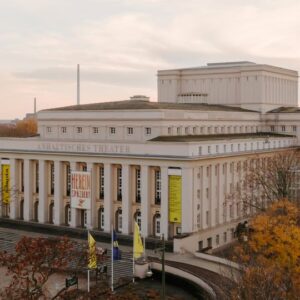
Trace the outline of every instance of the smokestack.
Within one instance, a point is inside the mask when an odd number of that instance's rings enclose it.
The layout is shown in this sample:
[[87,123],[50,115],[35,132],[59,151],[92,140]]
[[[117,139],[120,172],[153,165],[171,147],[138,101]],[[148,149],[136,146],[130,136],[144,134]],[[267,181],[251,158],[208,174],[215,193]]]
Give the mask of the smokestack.
[[34,114],[36,114],[36,98],[34,98]]
[[80,105],[80,66],[81,65],[77,64],[77,105]]

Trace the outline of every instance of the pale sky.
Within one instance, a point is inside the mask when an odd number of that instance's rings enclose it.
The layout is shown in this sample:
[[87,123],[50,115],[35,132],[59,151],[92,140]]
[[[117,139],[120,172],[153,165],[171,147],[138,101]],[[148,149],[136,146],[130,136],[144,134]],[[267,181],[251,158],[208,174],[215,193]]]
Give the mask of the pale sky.
[[81,103],[86,103],[128,99],[131,95],[140,94],[150,96],[151,100],[156,100],[156,70],[161,69],[199,66],[211,62],[247,60],[259,63],[271,64],[300,71],[300,0],[100,0],[0,0],[0,94],[1,104],[0,119],[23,118],[26,113],[33,111],[33,98],[36,97],[38,110],[54,107],[76,104],[76,67],[78,62],[81,66]]

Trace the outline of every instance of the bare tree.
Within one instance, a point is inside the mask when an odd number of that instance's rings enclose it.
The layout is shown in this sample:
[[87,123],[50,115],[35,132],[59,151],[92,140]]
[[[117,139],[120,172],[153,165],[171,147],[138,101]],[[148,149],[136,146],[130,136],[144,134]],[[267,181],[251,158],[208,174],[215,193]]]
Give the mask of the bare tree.
[[298,150],[290,150],[271,155],[267,154],[263,157],[259,156],[246,160],[242,163],[237,164],[237,168],[240,175],[239,180],[235,183],[226,197],[224,205],[236,205],[238,210],[246,216],[255,211],[264,211],[266,207],[280,199],[288,199],[297,203],[299,202],[300,184],[298,193],[298,184],[300,177],[300,158]]

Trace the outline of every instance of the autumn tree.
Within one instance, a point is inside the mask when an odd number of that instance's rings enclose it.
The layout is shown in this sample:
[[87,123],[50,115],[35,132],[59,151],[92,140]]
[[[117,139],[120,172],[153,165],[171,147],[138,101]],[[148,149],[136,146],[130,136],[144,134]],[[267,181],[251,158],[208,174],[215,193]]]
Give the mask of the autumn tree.
[[37,133],[37,122],[36,118],[29,118],[19,121],[15,124],[4,125],[0,125],[0,136],[3,137],[26,137],[35,136]]
[[257,300],[292,299],[299,299],[300,295],[300,211],[298,206],[285,199],[272,204],[266,211],[256,216],[251,223],[252,232],[249,237],[248,241],[238,246],[235,251],[235,255],[234,259],[244,267],[239,281],[235,288],[230,293],[232,299]]
[[14,253],[0,252],[0,266],[7,268],[7,274],[11,279],[10,285],[1,290],[1,299],[12,299],[16,300],[20,299],[46,299],[44,287],[50,276],[59,270],[65,269],[74,258],[76,244],[67,238],[44,238],[40,237],[36,238],[30,237],[24,237],[17,243]]

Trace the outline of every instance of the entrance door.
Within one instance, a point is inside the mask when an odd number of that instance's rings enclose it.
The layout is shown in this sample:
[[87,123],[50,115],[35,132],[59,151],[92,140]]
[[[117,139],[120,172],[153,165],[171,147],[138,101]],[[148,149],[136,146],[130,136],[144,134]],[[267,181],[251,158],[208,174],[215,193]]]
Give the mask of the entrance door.
[[80,210],[80,227],[84,227],[83,228],[87,227],[87,210]]
[[38,212],[39,202],[37,201],[35,201],[34,206],[34,221],[38,222]]
[[20,219],[23,220],[24,220],[24,200],[23,198],[20,202]]
[[161,235],[161,221],[160,214],[156,214],[154,217],[154,234],[156,237],[160,237]]
[[49,223],[52,224],[54,223],[54,203],[51,203],[49,209]]
[[102,207],[100,207],[98,211],[98,224],[99,230],[102,230],[100,231],[104,230],[104,208]]

